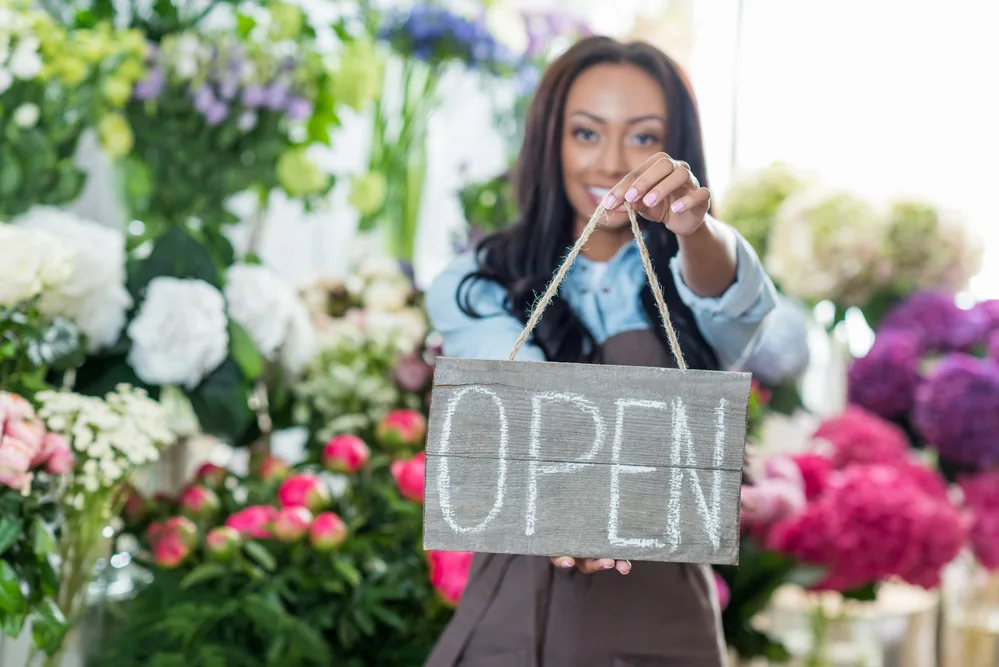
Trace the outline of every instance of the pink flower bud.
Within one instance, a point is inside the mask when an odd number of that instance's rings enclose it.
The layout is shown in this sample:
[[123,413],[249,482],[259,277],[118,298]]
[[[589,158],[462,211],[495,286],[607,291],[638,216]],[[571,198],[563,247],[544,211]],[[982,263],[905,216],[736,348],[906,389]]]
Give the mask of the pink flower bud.
[[416,503],[422,503],[424,499],[425,481],[425,453],[421,452],[410,459],[394,461],[390,467],[390,471],[402,496]]
[[324,552],[333,550],[345,540],[347,533],[347,527],[340,517],[332,512],[323,512],[315,516],[309,530],[310,544],[318,551]]
[[451,606],[456,606],[459,602],[467,583],[473,556],[470,552],[428,551],[427,555],[430,573],[430,580],[432,585],[444,601]]
[[202,518],[210,516],[218,510],[220,506],[220,501],[215,492],[204,486],[195,485],[187,488],[182,494],[180,498],[180,509],[185,515],[197,518]]
[[293,475],[283,482],[278,491],[279,504],[283,507],[305,507],[313,512],[317,512],[328,506],[331,499],[329,490],[325,483],[315,475],[308,473],[302,473]]
[[290,473],[291,469],[289,465],[283,460],[274,456],[268,455],[261,460],[257,469],[257,474],[260,479],[265,482],[278,481],[286,479]]
[[75,457],[68,441],[62,436],[56,433],[47,433],[44,438],[42,448],[45,454],[45,470],[52,475],[61,475],[68,474],[73,468]]
[[166,520],[164,524],[164,534],[171,534],[175,533],[179,535],[184,543],[189,547],[193,547],[196,542],[198,533],[196,525],[188,518],[184,516],[175,516]]
[[355,473],[365,465],[370,457],[370,450],[363,440],[356,436],[344,434],[333,437],[326,445],[323,451],[322,460],[324,467],[331,471],[343,473]]
[[225,561],[231,559],[237,551],[241,542],[241,534],[235,529],[228,526],[220,526],[213,529],[207,534],[205,539],[206,549],[211,556],[217,560]]
[[190,554],[196,541],[197,533],[196,526],[185,516],[172,517],[162,524],[157,526],[155,533],[150,526],[150,534],[155,535],[151,542],[154,561],[163,568],[174,568],[182,564]]
[[145,498],[133,487],[129,485],[124,488],[123,492],[125,496],[125,500],[122,511],[122,515],[128,525],[133,526],[139,523],[145,518],[147,511],[147,504]]
[[272,525],[277,517],[278,510],[274,507],[265,505],[256,505],[247,507],[234,513],[227,518],[224,524],[236,530],[244,537],[260,539],[266,539],[272,537]]
[[273,532],[276,538],[283,542],[294,542],[303,538],[309,531],[313,518],[312,513],[305,507],[298,506],[296,507],[283,507],[279,511],[273,527]]
[[36,449],[23,441],[13,437],[1,437],[0,442],[0,483],[14,489],[26,491],[31,481],[31,477],[28,473],[32,459],[36,453]]
[[223,467],[210,463],[203,463],[197,470],[194,476],[194,480],[212,489],[218,489],[224,482],[229,472]]
[[376,435],[380,443],[386,446],[394,448],[411,448],[419,446],[425,441],[427,426],[427,421],[422,413],[411,409],[400,409],[391,411],[381,422],[376,429]]

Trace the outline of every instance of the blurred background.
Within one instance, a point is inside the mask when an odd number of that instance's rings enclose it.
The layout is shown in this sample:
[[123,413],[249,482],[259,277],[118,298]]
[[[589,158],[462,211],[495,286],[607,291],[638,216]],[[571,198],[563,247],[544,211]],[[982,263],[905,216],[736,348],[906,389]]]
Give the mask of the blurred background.
[[716,568],[732,665],[998,667],[999,659],[999,232],[992,190],[999,150],[999,101],[992,71],[999,62],[999,4],[977,1],[632,0],[441,0],[419,3],[384,0],[0,0],[0,660],[5,666],[419,665],[449,618],[466,582],[471,555],[422,551],[421,518],[428,391],[439,343],[427,321],[421,293],[458,252],[516,219],[508,177],[534,86],[545,64],[585,34],[651,41],[689,72],[702,119],[714,213],[752,242],[781,292],[781,304],[743,370],[753,373],[740,569]]

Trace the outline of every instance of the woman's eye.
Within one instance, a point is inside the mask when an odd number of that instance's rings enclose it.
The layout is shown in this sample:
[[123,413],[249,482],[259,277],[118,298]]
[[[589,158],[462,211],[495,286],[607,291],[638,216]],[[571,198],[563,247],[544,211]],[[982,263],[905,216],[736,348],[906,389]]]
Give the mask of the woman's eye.
[[659,138],[657,136],[650,134],[641,134],[636,137],[637,144],[644,145],[654,144],[659,142]]
[[584,141],[590,141],[596,138],[596,133],[590,129],[581,128],[574,130],[573,135],[574,136]]

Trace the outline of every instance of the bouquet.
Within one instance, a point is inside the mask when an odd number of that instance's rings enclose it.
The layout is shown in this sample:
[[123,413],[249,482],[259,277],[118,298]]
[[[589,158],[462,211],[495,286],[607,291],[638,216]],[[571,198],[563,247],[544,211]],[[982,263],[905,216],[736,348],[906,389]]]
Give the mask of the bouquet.
[[0,97],[0,134],[4,139],[0,154],[0,218],[20,214],[39,203],[57,205],[75,200],[84,185],[84,175],[74,162],[80,140],[85,131],[94,128],[105,150],[112,155],[122,155],[131,149],[131,131],[121,112],[134,82],[143,76],[146,45],[139,32],[114,29],[108,22],[68,31],[28,0],[0,0]]
[[58,495],[74,465],[74,453],[65,437],[58,432],[47,430],[30,402],[16,394],[0,390],[0,626],[4,635],[18,638],[27,622],[31,623],[35,651],[51,655],[58,651],[68,627],[66,619],[58,604],[60,582],[56,540],[62,521],[62,513],[57,501]]

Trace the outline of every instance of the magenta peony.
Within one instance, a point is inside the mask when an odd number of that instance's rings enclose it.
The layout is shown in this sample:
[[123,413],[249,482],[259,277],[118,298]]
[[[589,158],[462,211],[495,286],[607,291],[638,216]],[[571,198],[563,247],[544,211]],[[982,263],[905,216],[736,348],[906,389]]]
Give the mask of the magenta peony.
[[878,335],[891,331],[901,331],[915,336],[924,352],[946,352],[967,350],[982,338],[985,319],[979,310],[965,310],[957,306],[954,294],[946,290],[915,292],[889,311],[878,326]]
[[445,602],[452,606],[457,606],[467,584],[474,554],[467,552],[429,551],[427,555],[431,584]]
[[810,502],[816,499],[826,488],[829,478],[833,471],[833,465],[830,458],[814,453],[803,453],[792,456],[792,459],[799,469],[803,480],[806,500]]
[[972,522],[970,533],[971,546],[979,563],[989,571],[999,570],[999,469],[979,474],[959,480],[964,496],[964,505],[970,514]]
[[318,551],[329,551],[336,548],[345,540],[347,533],[347,526],[337,514],[327,511],[317,515],[310,526],[309,535],[311,545]]
[[283,507],[305,507],[315,513],[330,505],[331,497],[329,488],[319,477],[310,473],[299,473],[291,476],[282,483],[278,490],[278,496],[279,504]]
[[390,467],[390,471],[402,496],[416,503],[424,502],[425,480],[425,453],[421,452],[409,459],[394,461]]
[[309,531],[314,516],[306,507],[298,506],[282,507],[279,511],[273,525],[273,534],[280,542],[294,542],[303,538]]
[[377,427],[376,434],[379,442],[386,446],[396,448],[412,448],[422,445],[426,437],[427,421],[423,414],[415,410],[404,409],[390,411]]
[[277,508],[267,505],[254,505],[242,509],[230,515],[223,524],[239,532],[241,536],[259,539],[266,539],[272,537],[272,526],[278,514]]
[[153,532],[150,526],[152,537],[150,541],[154,561],[163,568],[174,568],[183,563],[190,554],[196,542],[197,534],[197,528],[191,520],[182,516],[177,516],[168,519]]
[[208,554],[217,560],[224,561],[230,560],[236,553],[242,540],[240,533],[234,528],[227,526],[219,526],[209,531],[205,538],[205,547]]
[[285,480],[289,476],[291,469],[287,462],[279,458],[272,455],[266,455],[259,463],[256,469],[257,476],[263,481],[268,482]]
[[999,462],[999,365],[963,354],[951,354],[942,361],[933,375],[918,389],[912,424],[945,461],[985,469]]
[[923,354],[918,337],[912,333],[890,331],[878,334],[873,345],[866,355],[855,360],[848,370],[848,400],[885,418],[894,418],[908,411],[914,403],[916,390],[922,379],[918,370]]
[[362,439],[354,435],[342,434],[333,437],[325,446],[322,453],[322,464],[328,470],[336,472],[352,474],[358,471],[366,464],[370,457],[370,450]]
[[907,471],[883,465],[852,465],[843,470],[831,472],[825,490],[800,515],[775,525],[768,534],[768,548],[829,568],[828,576],[815,588],[845,591],[896,576],[911,583],[929,588],[938,585],[941,571],[959,552],[967,538],[967,524],[949,502],[926,493]]
[[212,515],[220,508],[220,501],[215,492],[205,486],[193,485],[184,490],[179,499],[180,509],[184,515],[196,518],[204,518]]
[[826,441],[832,445],[832,460],[834,467],[841,468],[853,463],[872,464],[893,464],[904,460],[908,452],[909,444],[905,434],[901,429],[858,406],[849,405],[841,415],[824,421],[812,436]]

